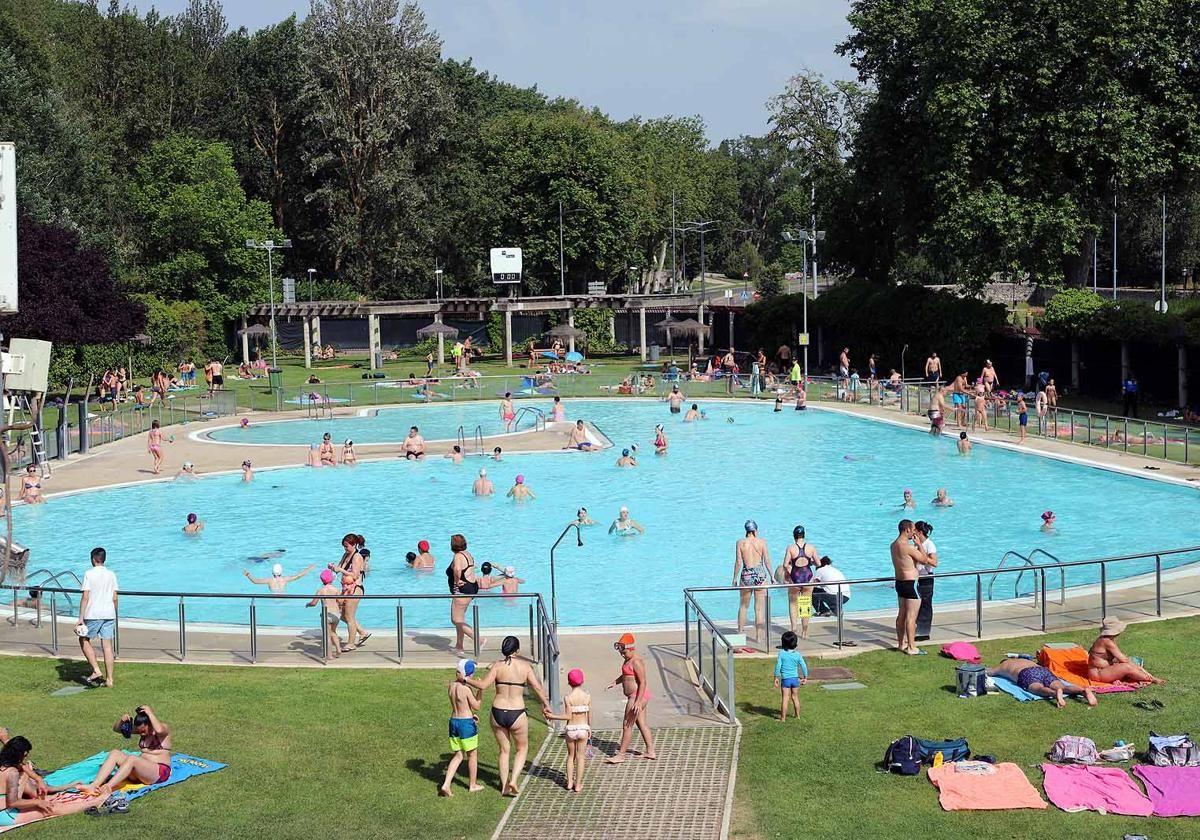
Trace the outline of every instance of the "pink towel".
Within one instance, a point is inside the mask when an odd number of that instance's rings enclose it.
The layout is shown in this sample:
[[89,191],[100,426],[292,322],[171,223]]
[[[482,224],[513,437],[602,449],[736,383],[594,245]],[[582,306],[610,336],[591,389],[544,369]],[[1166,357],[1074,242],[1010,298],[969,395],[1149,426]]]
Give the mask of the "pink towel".
[[930,780],[939,790],[939,803],[944,810],[999,810],[1023,808],[1044,809],[1048,807],[1020,769],[1015,763],[1002,763],[994,766],[994,772],[983,775],[958,771],[957,763],[947,763],[937,767],[930,767],[927,774]]
[[1134,773],[1144,782],[1153,806],[1153,814],[1158,817],[1200,816],[1200,767],[1187,767],[1139,765],[1134,767]]
[[1090,810],[1105,814],[1114,814],[1134,816],[1149,816],[1155,811],[1151,801],[1143,795],[1134,781],[1120,768],[1077,765],[1060,765],[1047,763],[1042,765],[1045,776],[1044,784],[1045,792],[1052,804],[1065,811],[1072,812]]

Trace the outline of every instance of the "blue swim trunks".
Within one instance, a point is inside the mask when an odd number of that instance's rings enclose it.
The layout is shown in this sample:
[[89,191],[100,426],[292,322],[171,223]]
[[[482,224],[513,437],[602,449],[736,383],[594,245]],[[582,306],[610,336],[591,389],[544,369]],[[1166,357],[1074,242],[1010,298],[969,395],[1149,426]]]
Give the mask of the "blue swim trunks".
[[799,687],[799,678],[793,677],[781,678],[781,687],[784,688],[794,689]]
[[468,752],[478,749],[478,727],[476,721],[472,718],[450,718],[448,730],[450,750]]
[[1032,666],[1018,673],[1016,682],[1020,688],[1028,691],[1031,685],[1035,683],[1039,683],[1046,688],[1050,688],[1052,683],[1060,679],[1048,669],[1042,666]]

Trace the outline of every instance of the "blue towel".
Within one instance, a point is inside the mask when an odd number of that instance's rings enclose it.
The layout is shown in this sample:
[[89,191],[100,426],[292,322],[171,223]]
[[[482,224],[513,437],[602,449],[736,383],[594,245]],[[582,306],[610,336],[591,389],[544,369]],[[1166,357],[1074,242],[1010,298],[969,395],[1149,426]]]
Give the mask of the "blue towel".
[[[166,782],[149,785],[134,785],[122,790],[129,799],[137,798],[147,793],[185,780],[191,777],[209,773],[224,769],[226,765],[218,762],[201,759],[189,755],[176,753],[171,756],[171,776]],[[99,752],[94,755],[68,766],[47,774],[46,781],[52,785],[66,784],[75,780],[82,779],[89,781],[95,776],[107,756],[107,752]]]
[[1020,687],[1014,682],[1002,676],[999,675],[992,678],[996,688],[1010,695],[1019,701],[1023,702],[1043,699],[1031,693]]

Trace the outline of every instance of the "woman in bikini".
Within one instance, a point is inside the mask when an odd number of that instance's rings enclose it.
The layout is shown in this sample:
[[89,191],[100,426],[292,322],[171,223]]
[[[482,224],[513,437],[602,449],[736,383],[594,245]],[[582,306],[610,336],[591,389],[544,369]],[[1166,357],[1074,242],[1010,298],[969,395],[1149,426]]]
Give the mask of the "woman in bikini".
[[513,402],[511,398],[511,392],[506,391],[500,405],[499,412],[506,431],[510,430],[510,426],[515,418],[515,414]]
[[320,461],[323,466],[336,466],[336,460],[334,448],[331,441],[331,435],[327,431],[323,436],[321,444],[319,448],[319,455]]
[[342,575],[342,616],[348,630],[348,645],[351,650],[360,647],[372,636],[357,623],[356,614],[361,600],[350,596],[365,594],[366,562],[359,550],[366,542],[360,535],[349,533],[344,536],[342,543],[344,551],[343,556],[336,566],[331,564],[330,568]]
[[646,719],[645,709],[651,696],[647,683],[645,664],[643,658],[635,652],[635,637],[630,633],[624,633],[613,646],[623,659],[620,674],[605,690],[620,685],[626,697],[626,706],[623,719],[621,739],[616,753],[605,761],[610,764],[624,763],[632,737],[632,731],[635,724],[645,743],[644,759],[656,760],[651,732]]
[[1087,678],[1091,681],[1105,683],[1141,683],[1164,684],[1164,680],[1157,678],[1132,660],[1121,651],[1116,639],[1126,628],[1125,623],[1113,617],[1107,617],[1102,622],[1100,634],[1089,650]]
[[51,790],[33,769],[28,757],[34,748],[27,738],[20,735],[9,738],[5,730],[0,730],[0,775],[0,792],[4,793],[6,810],[10,815],[14,812],[37,811],[46,817],[54,814],[53,805],[47,797]]
[[343,445],[341,453],[341,463],[353,465],[357,462],[353,441],[348,438]]
[[[514,636],[506,636],[502,642],[501,651],[504,658],[492,664],[484,680],[469,679],[459,672],[458,680],[479,691],[494,686],[496,691],[491,710],[491,727],[497,741],[499,753],[498,759],[501,791],[504,796],[516,796],[518,792],[518,780],[523,769],[528,750],[528,718],[525,708],[525,687],[531,688],[542,705],[544,717],[549,718],[551,713],[549,700],[530,661],[517,655],[520,648],[519,640]],[[509,765],[509,758],[515,745],[515,752],[512,756],[511,771]]]
[[26,466],[26,473],[21,478],[21,489],[19,498],[29,504],[37,504],[44,503],[45,499],[42,495],[40,480],[37,474],[37,467],[33,464]]
[[148,451],[153,459],[153,473],[158,475],[161,471],[163,459],[162,450],[164,439],[159,420],[153,420],[147,437]]
[[662,424],[658,424],[655,428],[655,438],[654,442],[655,450],[657,455],[663,455],[667,453],[669,443]]
[[139,737],[139,752],[131,755],[121,750],[111,750],[91,784],[79,782],[73,785],[89,795],[106,796],[118,788],[128,780],[147,785],[160,784],[169,780],[171,773],[171,733],[169,727],[155,716],[150,707],[143,705],[137,708],[134,716],[124,714],[114,725],[112,730],[128,737],[135,734]]
[[[452,560],[446,571],[450,594],[455,596],[451,603],[451,620],[456,632],[454,653],[461,656],[464,652],[464,644],[467,638],[474,639],[474,635],[466,620],[466,612],[474,595],[478,594],[480,587],[475,572],[473,557],[467,550],[467,539],[460,533],[451,536],[450,547],[453,554]],[[484,643],[485,639],[481,637],[479,641],[481,647]]]

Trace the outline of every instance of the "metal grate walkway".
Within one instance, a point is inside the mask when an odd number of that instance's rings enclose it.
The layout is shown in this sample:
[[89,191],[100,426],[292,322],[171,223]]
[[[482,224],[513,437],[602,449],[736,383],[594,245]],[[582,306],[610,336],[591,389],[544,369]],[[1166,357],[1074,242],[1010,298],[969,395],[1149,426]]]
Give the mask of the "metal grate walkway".
[[[727,805],[733,782],[739,727],[732,726],[654,728],[657,761],[631,756],[622,765],[606,765],[603,759],[616,749],[621,730],[595,730],[593,740],[597,754],[587,762],[582,794],[565,791],[566,743],[557,735],[551,735],[534,762],[520,794],[494,835],[494,840],[609,838],[616,840],[656,838],[686,838],[690,840],[722,840],[728,832]],[[641,750],[641,739],[635,734],[632,749]]]

